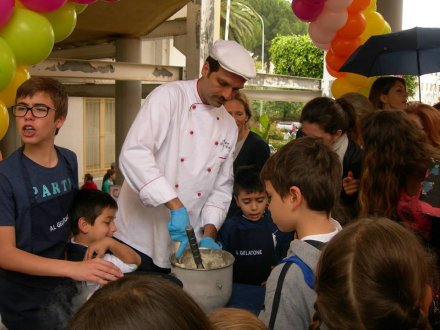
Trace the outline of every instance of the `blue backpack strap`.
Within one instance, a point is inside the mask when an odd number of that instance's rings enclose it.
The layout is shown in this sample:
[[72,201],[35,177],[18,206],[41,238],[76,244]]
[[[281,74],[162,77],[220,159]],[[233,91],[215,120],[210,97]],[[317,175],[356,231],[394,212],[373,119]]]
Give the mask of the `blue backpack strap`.
[[281,271],[278,279],[273,301],[272,305],[272,309],[269,322],[269,329],[273,329],[274,327],[278,309],[279,308],[281,292],[283,283],[287,272],[291,265],[294,263],[299,266],[303,273],[306,284],[313,290],[314,288],[314,274],[310,267],[306,264],[297,256],[293,256],[283,259],[280,263],[284,263],[283,267]]
[[297,256],[292,256],[284,259],[280,262],[282,263],[289,262],[297,264],[303,272],[304,280],[308,286],[312,289],[314,289],[315,279],[314,274],[310,267],[306,264]]

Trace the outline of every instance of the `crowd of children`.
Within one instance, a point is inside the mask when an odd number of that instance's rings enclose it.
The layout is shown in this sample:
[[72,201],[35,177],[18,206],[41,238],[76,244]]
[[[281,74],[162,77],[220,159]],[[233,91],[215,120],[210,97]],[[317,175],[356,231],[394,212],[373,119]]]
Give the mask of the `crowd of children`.
[[373,105],[359,115],[356,108],[359,97],[351,95],[337,100],[325,97],[316,98],[305,105],[301,118],[303,136],[289,143],[268,159],[262,169],[256,164],[237,168],[234,174],[233,198],[240,212],[227,218],[218,231],[217,242],[235,257],[233,272],[233,291],[229,306],[206,315],[170,275],[135,272],[142,259],[138,252],[112,236],[117,230],[114,222],[118,208],[117,202],[106,192],[115,179],[115,169],[110,170],[100,192],[89,173],[84,177],[85,185],[79,190],[77,161],[74,152],[54,145],[55,137],[67,117],[67,96],[62,85],[54,79],[33,77],[18,87],[16,103],[11,109],[24,145],[0,163],[0,293],[0,316],[7,329],[45,329],[56,320],[48,314],[46,304],[60,287],[75,287],[70,300],[81,291],[92,297],[77,311],[69,309],[70,329],[309,329],[430,329],[438,326],[438,289],[437,255],[440,251],[439,224],[440,113],[435,108],[422,104],[406,105],[406,88],[403,80],[395,77],[380,78],[373,84],[370,99]]

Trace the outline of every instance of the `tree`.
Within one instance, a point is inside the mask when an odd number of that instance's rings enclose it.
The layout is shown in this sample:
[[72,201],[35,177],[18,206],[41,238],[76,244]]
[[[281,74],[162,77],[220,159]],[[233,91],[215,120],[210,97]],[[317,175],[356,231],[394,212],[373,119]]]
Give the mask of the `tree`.
[[[261,16],[264,22],[264,46],[266,67],[269,67],[271,59],[268,50],[272,40],[278,34],[282,35],[303,34],[307,34],[307,24],[299,20],[292,12],[290,5],[287,1],[283,0],[231,0],[230,30],[231,39],[235,40],[242,44],[255,55],[261,59],[261,53],[262,25],[258,15]],[[243,30],[240,32],[231,34],[237,23],[244,24],[247,18],[252,25],[251,32]],[[226,12],[226,4],[227,0],[222,0],[221,22],[221,26],[224,36],[224,31]],[[240,18],[243,15],[251,15],[245,19]],[[246,9],[247,6],[250,10]]]
[[322,79],[323,73],[323,66],[324,56],[323,51],[315,47],[308,35],[300,35],[284,36],[278,35],[272,42],[269,51],[272,61],[275,66],[275,73],[280,74],[296,76]]

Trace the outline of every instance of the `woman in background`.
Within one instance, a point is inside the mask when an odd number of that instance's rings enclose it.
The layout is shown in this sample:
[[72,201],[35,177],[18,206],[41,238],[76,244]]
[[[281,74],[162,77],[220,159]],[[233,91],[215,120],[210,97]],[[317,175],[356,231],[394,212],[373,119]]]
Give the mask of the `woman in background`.
[[412,120],[414,120],[418,127],[424,130],[431,144],[436,148],[440,148],[440,112],[433,107],[426,104],[418,103],[411,104],[404,110]]
[[373,84],[370,90],[369,99],[373,105],[377,109],[400,110],[404,110],[407,104],[407,97],[408,97],[405,80],[403,78],[392,76],[378,78]]

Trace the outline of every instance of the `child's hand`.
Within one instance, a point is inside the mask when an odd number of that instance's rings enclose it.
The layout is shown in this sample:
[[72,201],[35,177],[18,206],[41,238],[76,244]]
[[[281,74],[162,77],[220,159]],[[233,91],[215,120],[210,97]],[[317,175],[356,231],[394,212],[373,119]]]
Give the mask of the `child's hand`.
[[349,170],[347,177],[345,177],[342,181],[343,188],[345,193],[348,195],[352,195],[358,192],[359,186],[359,180],[353,178],[353,173],[350,171]]
[[80,281],[89,281],[104,285],[119,278],[123,276],[123,274],[118,267],[116,267],[113,263],[103,260],[99,258],[94,258],[96,259],[87,260],[80,262],[71,262],[72,267],[69,271],[69,277],[75,280]]
[[108,237],[102,239],[92,243],[89,245],[84,257],[84,260],[87,260],[92,259],[96,257],[98,258],[102,258],[106,252],[106,251],[111,250],[111,247],[114,241],[112,238]]

